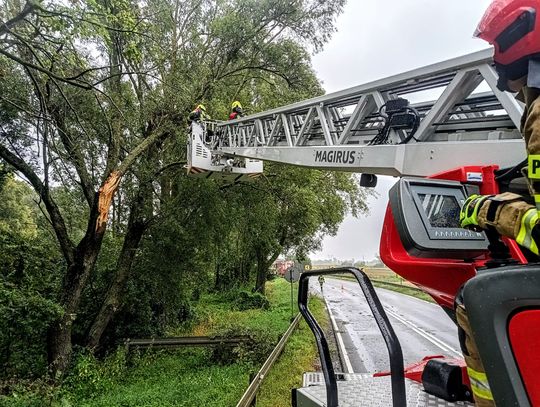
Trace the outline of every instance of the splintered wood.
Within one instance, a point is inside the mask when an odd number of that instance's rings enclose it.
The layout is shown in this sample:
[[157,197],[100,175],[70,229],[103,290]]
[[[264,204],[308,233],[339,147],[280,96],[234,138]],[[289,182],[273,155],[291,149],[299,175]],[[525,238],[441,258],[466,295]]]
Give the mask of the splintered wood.
[[98,195],[98,217],[96,223],[96,231],[100,231],[105,228],[107,223],[109,211],[114,195],[119,186],[121,179],[121,173],[117,171],[113,171],[106,180],[99,190]]

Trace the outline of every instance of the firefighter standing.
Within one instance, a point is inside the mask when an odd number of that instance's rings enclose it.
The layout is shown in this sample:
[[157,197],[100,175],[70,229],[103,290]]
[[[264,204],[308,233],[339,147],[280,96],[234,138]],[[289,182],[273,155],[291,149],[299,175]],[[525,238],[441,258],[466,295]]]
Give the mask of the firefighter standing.
[[[206,107],[202,104],[198,104],[195,109],[189,114],[188,118],[188,122],[190,125],[194,122],[204,122],[210,120],[210,116],[206,113]],[[213,129],[208,128],[205,123],[203,126],[204,130],[204,140],[206,143],[210,143],[214,135]]]
[[320,285],[321,293],[323,293],[323,287],[325,280],[324,276],[322,275],[321,274],[318,278],[318,281]]
[[[538,0],[494,0],[487,10],[476,31],[475,36],[488,42],[495,47],[494,57],[495,67],[499,75],[498,88],[503,91],[519,92],[517,98],[526,104],[522,120],[521,130],[525,140],[528,158],[527,177],[530,192],[537,206],[527,203],[521,196],[511,193],[487,196],[473,195],[467,199],[460,213],[460,222],[462,227],[470,229],[494,230],[501,235],[512,239],[535,254],[539,255],[540,235],[539,217],[540,201],[540,13]],[[460,331],[460,340],[466,363],[476,404],[480,406],[495,406],[481,359],[473,337],[465,308],[458,294],[456,301],[456,314]]]
[[238,101],[234,101],[231,106],[231,112],[229,116],[229,120],[233,120],[241,117],[245,115],[244,114],[241,103]]
[[536,203],[536,207],[525,202],[521,196],[511,193],[505,193],[493,196],[472,195],[466,200],[460,218],[462,227],[486,229],[493,227],[499,234],[513,239],[537,255],[539,254],[540,230],[537,226],[540,206],[540,35],[540,10],[535,10],[540,4],[535,0],[494,0],[487,11],[475,34],[495,46],[494,62],[499,75],[498,89],[505,91],[519,92],[517,97],[526,104],[521,130],[525,139],[528,158],[527,177],[530,191]]
[[207,120],[209,119],[209,117],[206,113],[206,109],[204,105],[202,104],[198,104],[194,110],[189,114],[188,119],[189,123],[193,122],[197,122]]

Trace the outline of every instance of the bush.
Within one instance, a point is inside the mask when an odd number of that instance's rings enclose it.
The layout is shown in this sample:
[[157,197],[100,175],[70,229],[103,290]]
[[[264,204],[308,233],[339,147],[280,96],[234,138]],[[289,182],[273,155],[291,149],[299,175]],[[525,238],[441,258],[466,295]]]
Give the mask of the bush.
[[64,401],[61,388],[52,385],[46,381],[41,379],[33,380],[28,380],[14,379],[9,382],[4,382],[0,384],[0,407],[35,407],[65,405],[56,403],[59,401]]
[[46,350],[46,336],[49,325],[63,313],[61,307],[53,301],[45,298],[39,293],[30,289],[21,289],[12,284],[0,282],[0,377],[34,377],[44,375],[47,367]]
[[245,291],[240,291],[236,300],[235,301],[235,306],[238,310],[259,309],[270,309],[270,303],[268,299],[263,295],[257,292],[252,293]]
[[76,399],[86,399],[113,387],[116,380],[120,379],[126,373],[126,354],[124,348],[122,347],[107,357],[101,362],[96,359],[93,355],[83,349],[76,355],[73,368],[66,380],[66,384]]
[[244,363],[258,366],[264,362],[271,352],[276,344],[278,338],[272,336],[266,330],[252,329],[246,327],[228,326],[217,330],[215,336],[227,337],[248,336],[251,340],[238,345],[222,344],[215,347],[211,357],[212,362],[222,365],[227,365],[235,363]]

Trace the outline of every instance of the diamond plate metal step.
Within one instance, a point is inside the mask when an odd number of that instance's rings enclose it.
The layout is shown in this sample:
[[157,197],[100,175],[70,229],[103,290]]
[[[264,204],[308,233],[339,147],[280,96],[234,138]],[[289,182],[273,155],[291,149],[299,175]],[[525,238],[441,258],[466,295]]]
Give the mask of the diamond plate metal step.
[[[340,407],[387,407],[392,405],[391,386],[390,377],[381,377],[375,378],[370,374],[338,374],[338,394]],[[312,372],[304,374],[303,387],[296,390],[297,407],[321,407],[326,406],[326,390],[322,373]],[[438,398],[425,392],[421,384],[405,378],[407,401],[407,406],[422,407],[474,406],[467,402],[449,402]]]

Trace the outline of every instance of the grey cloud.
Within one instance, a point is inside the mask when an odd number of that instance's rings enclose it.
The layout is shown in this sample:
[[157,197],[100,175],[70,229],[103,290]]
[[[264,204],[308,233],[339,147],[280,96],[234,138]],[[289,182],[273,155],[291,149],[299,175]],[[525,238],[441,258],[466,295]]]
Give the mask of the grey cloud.
[[[489,0],[358,0],[348,2],[344,14],[337,19],[338,31],[320,54],[313,56],[314,67],[327,92],[335,91],[475,51],[486,48],[486,44],[471,36],[478,22],[489,4]],[[378,251],[380,235],[387,201],[388,189],[396,180],[388,177],[379,177],[379,199],[370,201],[371,214],[368,218],[356,219],[349,216],[341,226],[337,236],[325,238],[321,252],[311,254],[316,259],[336,257],[342,259],[372,259]]]

